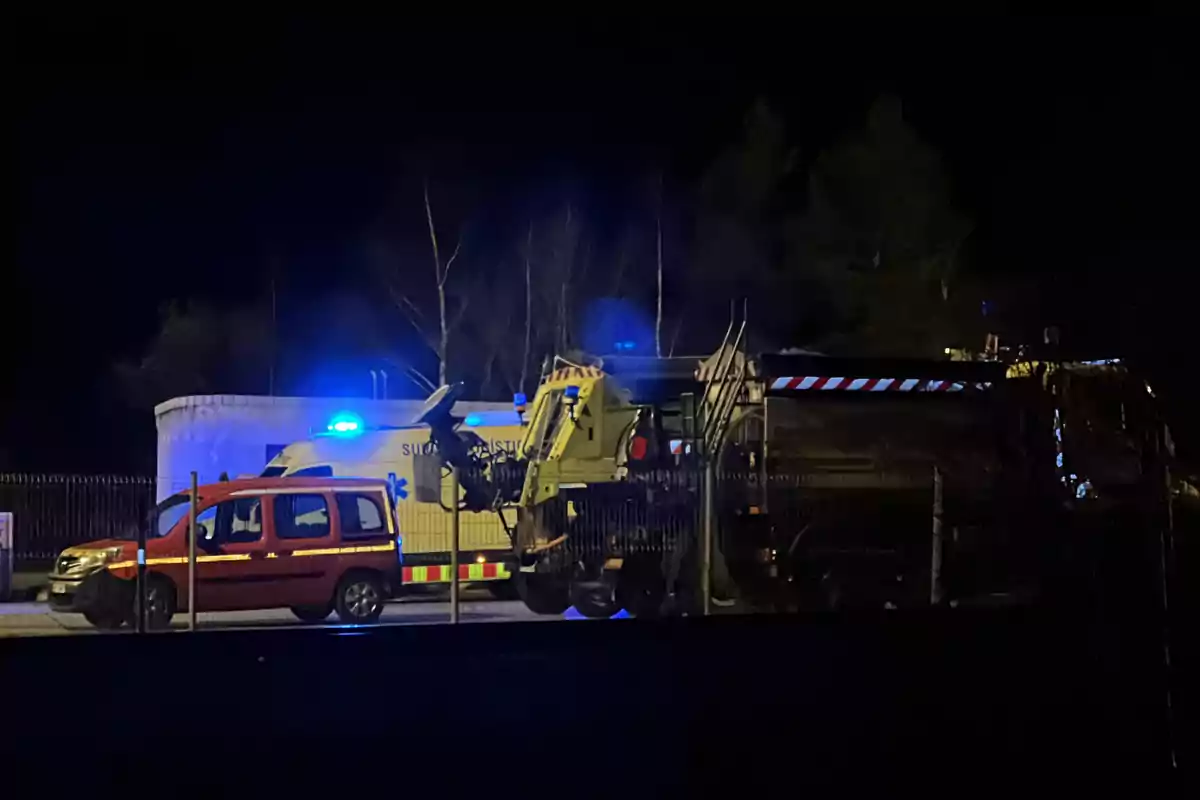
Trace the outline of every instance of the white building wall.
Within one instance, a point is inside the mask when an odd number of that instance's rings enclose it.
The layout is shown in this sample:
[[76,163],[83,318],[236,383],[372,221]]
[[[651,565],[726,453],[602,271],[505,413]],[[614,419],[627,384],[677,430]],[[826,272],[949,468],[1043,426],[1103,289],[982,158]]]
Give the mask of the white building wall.
[[[348,411],[359,415],[366,426],[410,424],[423,405],[421,400],[367,400],[359,398],[312,398],[229,395],[207,395],[173,398],[155,407],[157,434],[157,499],[190,487],[190,471],[197,471],[200,484],[216,482],[223,471],[231,477],[260,474],[269,459],[268,448],[275,447],[271,455],[288,444],[325,430],[330,419],[339,412]],[[453,412],[460,416],[475,412],[511,409],[509,404],[459,401]]]

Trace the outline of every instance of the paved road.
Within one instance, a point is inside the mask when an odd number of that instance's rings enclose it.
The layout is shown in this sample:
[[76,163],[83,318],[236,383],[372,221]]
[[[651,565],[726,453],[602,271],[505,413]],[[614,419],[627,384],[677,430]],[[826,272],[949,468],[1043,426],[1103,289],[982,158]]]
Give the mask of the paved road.
[[[0,604],[0,637],[87,634],[101,633],[89,625],[82,615],[52,612],[46,603],[27,602]],[[460,618],[467,623],[553,620],[557,618],[534,615],[520,601],[500,601],[472,597],[461,604]],[[385,610],[381,621],[388,624],[436,624],[449,622],[449,603],[442,599],[422,599],[403,599],[390,603]],[[286,608],[256,611],[200,613],[197,621],[204,628],[297,626],[298,622]],[[186,615],[176,615],[173,627],[186,629]],[[330,616],[330,623],[336,623],[336,616]]]

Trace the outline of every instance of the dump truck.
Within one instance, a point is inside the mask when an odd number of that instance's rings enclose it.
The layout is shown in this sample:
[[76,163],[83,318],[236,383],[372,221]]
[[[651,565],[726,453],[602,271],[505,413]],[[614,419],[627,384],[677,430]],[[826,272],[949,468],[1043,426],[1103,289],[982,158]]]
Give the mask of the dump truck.
[[526,417],[518,458],[493,465],[458,441],[448,409],[456,392],[451,386],[432,399],[424,419],[445,463],[460,468],[464,509],[519,509],[512,535],[519,594],[535,612],[557,614],[573,604],[585,616],[604,617],[624,608],[637,615],[700,613],[727,606],[748,611],[843,607],[895,608],[918,605],[1024,602],[1090,591],[1098,561],[1146,544],[1123,533],[1158,525],[1169,502],[1173,445],[1149,387],[1117,360],[1086,360],[1024,349],[1007,362],[987,354],[968,360],[864,359],[744,352],[742,329],[711,356],[696,363],[692,377],[642,402],[600,358],[586,363],[560,360],[545,374]]

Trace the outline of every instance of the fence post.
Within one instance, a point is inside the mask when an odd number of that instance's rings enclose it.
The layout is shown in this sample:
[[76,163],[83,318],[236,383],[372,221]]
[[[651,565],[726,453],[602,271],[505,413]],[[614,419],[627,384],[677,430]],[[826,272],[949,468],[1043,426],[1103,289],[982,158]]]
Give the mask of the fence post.
[[704,474],[703,502],[702,541],[701,561],[700,568],[702,613],[707,616],[711,613],[713,533],[715,468],[711,460],[706,460]]
[[14,546],[14,516],[11,512],[0,510],[0,601],[5,601],[9,599],[12,589]]
[[453,466],[451,472],[451,496],[453,504],[452,511],[451,550],[451,624],[459,624],[459,562],[460,528],[459,477],[459,470],[458,466]]
[[196,527],[198,496],[197,472],[192,470],[190,477],[190,496],[188,538],[188,631],[195,631],[197,626],[196,593]]
[[931,567],[930,600],[931,605],[940,605],[944,598],[944,589],[942,577],[944,549],[943,522],[943,482],[942,473],[936,465],[933,472],[933,492],[931,546]]
[[135,630],[139,635],[146,632],[146,525],[137,525],[137,560],[135,610]]

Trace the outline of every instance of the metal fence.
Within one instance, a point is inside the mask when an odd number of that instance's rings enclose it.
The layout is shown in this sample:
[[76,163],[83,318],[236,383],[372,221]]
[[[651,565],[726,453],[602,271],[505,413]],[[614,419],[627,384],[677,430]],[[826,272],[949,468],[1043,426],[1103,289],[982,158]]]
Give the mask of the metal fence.
[[14,528],[13,554],[18,568],[23,564],[48,563],[65,547],[96,539],[133,535],[155,503],[155,482],[152,477],[105,475],[61,475],[0,473],[0,511],[12,512]]

